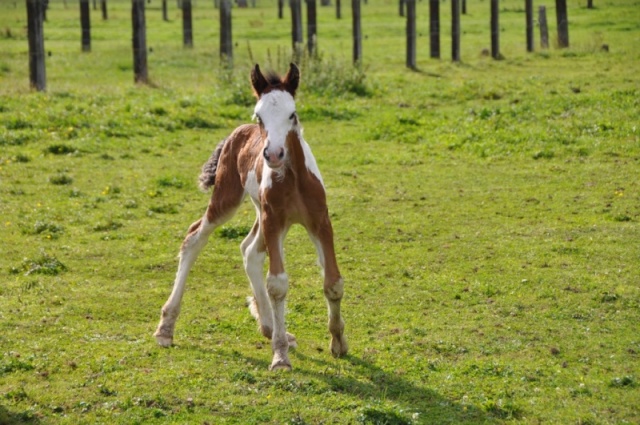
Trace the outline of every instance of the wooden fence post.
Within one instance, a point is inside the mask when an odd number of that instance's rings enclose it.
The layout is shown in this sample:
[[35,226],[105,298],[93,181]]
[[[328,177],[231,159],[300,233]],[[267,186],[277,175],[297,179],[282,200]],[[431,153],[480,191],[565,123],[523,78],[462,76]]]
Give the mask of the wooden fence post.
[[558,46],[562,48],[569,47],[568,17],[567,12],[567,7],[566,0],[556,0],[556,13],[558,33]]
[[499,26],[499,0],[491,0],[490,12],[491,30],[491,55],[493,59],[500,59],[499,38],[500,29]]
[[232,67],[233,61],[232,29],[231,8],[231,0],[220,0],[220,56],[222,61],[225,62],[227,66]]
[[316,53],[317,39],[317,30],[316,7],[316,0],[307,0],[307,33],[308,43],[307,41],[309,55],[312,56]]
[[411,69],[417,69],[416,58],[416,0],[405,0],[407,12],[406,33],[407,41],[406,50],[406,66]]
[[278,17],[279,19],[283,19],[283,18],[284,0],[278,0]]
[[162,0],[162,13],[163,19],[164,21],[168,21],[168,15],[167,4],[167,0]]
[[341,0],[336,0],[336,17],[337,19],[341,19]]
[[461,0],[461,4],[462,14],[465,15],[467,14],[467,4],[466,0]]
[[533,0],[525,0],[526,29],[526,40],[527,52],[534,52],[533,22]]
[[101,4],[102,18],[103,20],[107,20],[108,18],[107,4],[107,0],[101,0]]
[[353,41],[353,61],[355,65],[361,64],[362,60],[362,44],[361,21],[361,13],[360,0],[352,0],[352,19]]
[[439,6],[440,0],[429,0],[430,31],[430,58],[440,58],[440,21]]
[[452,20],[451,33],[452,31],[452,61],[460,62],[460,5],[459,0],[451,0]]
[[43,22],[44,16],[42,8],[44,7],[40,0],[26,0],[27,13],[28,33],[29,57],[30,81],[30,86],[38,91],[46,91],[46,77],[45,62],[44,45]]
[[548,30],[546,10],[546,6],[539,6],[539,15],[538,19],[540,28],[541,48],[546,49],[549,47],[548,38],[549,40],[548,34]]
[[90,9],[89,0],[80,0],[79,4],[80,6],[81,35],[81,44],[83,52],[91,52],[91,34],[90,13]]
[[145,5],[145,0],[132,0],[132,13],[133,41],[134,81],[137,83],[142,83],[146,84],[149,82],[148,77],[146,34]]
[[192,5],[191,0],[182,0],[182,7],[183,29],[183,45],[185,48],[189,48],[193,47],[193,40],[192,17]]
[[297,62],[301,56],[301,47],[303,43],[303,37],[301,5],[301,0],[290,0],[290,5],[292,20],[292,43],[295,61]]
[[405,8],[406,0],[399,0],[399,15],[400,17],[404,17],[405,15]]
[[593,9],[593,0],[587,0],[587,8],[589,9]]

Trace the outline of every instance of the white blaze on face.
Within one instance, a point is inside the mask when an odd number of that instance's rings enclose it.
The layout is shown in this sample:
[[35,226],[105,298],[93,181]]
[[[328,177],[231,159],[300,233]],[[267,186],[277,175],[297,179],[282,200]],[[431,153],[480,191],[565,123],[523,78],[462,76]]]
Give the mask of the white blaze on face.
[[[296,111],[295,102],[291,94],[286,91],[274,90],[274,91],[264,94],[257,103],[254,110],[254,117],[260,120],[266,131],[268,137],[262,149],[267,148],[267,155],[273,154],[275,155],[283,149],[285,160],[287,155],[286,148],[286,137],[289,131],[296,130],[298,134],[305,158],[305,165],[318,179],[324,187],[323,180],[315,159],[309,146],[303,138],[301,128],[294,128],[295,119],[291,117]],[[272,180],[272,170],[269,166],[263,169],[263,176],[260,185],[263,188],[271,186]]]
[[254,115],[263,125],[267,135],[264,147],[266,156],[276,158],[283,152],[286,159],[286,148],[285,144],[287,134],[293,127],[295,120],[293,116],[296,110],[294,100],[290,93],[279,90],[275,90],[262,95],[256,105],[254,111]]

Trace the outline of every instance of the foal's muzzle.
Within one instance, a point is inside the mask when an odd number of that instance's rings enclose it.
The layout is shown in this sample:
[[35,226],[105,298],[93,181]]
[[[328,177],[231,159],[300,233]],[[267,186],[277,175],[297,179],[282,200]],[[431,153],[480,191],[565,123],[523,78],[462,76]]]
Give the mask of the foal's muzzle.
[[284,160],[285,156],[285,151],[282,147],[278,149],[273,153],[268,146],[263,151],[263,156],[267,164],[271,168],[279,168],[282,164]]

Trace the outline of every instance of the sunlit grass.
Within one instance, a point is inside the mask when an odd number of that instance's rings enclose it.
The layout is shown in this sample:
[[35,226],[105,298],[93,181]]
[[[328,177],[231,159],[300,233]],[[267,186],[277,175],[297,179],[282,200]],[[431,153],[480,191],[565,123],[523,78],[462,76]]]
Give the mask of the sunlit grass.
[[[219,141],[238,125],[251,119],[253,102],[247,75],[254,60],[283,72],[290,61],[288,21],[277,21],[275,3],[234,10],[235,70],[221,69],[217,56],[217,13],[198,1],[194,50],[182,50],[179,13],[170,1],[170,23],[161,22],[158,0],[148,9],[151,87],[133,86],[128,3],[113,1],[109,22],[94,17],[94,51],[81,55],[76,10],[53,1],[46,29],[48,93],[29,92],[22,2],[16,12],[4,1],[0,8],[0,103],[0,423],[310,423],[637,423],[640,294],[638,284],[640,198],[637,174],[640,155],[637,27],[633,6],[619,1],[590,10],[570,2],[572,49],[524,52],[524,16],[517,1],[502,1],[503,62],[479,56],[488,43],[488,2],[470,2],[464,25],[462,65],[427,59],[426,2],[420,3],[419,73],[404,68],[403,23],[393,2],[363,4],[366,39],[362,69],[350,65],[350,17],[344,1],[343,20],[335,21],[333,8],[320,9],[320,58],[303,60],[297,111],[326,183],[339,263],[346,282],[344,309],[351,354],[339,361],[329,355],[325,303],[313,246],[302,228],[292,228],[286,243],[286,269],[291,279],[286,321],[301,345],[292,353],[293,373],[269,374],[270,349],[245,307],[248,285],[238,247],[254,220],[253,206],[245,203],[231,221],[214,233],[191,273],[173,348],[159,349],[151,337],[176,271],[176,255],[188,226],[202,215],[210,197],[196,188],[199,170]],[[447,53],[446,22],[442,50]]]

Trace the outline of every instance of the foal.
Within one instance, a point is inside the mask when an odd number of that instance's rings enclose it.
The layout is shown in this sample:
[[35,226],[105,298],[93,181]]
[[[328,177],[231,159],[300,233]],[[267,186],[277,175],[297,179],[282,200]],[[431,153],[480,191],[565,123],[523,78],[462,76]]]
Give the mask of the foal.
[[[249,195],[256,209],[257,217],[252,229],[241,245],[245,270],[250,281],[254,296],[248,299],[250,311],[258,322],[261,333],[272,341],[273,358],[269,370],[291,369],[287,348],[296,346],[295,337],[286,332],[284,313],[288,282],[283,263],[283,243],[288,230],[292,224],[298,223],[304,226],[316,248],[320,265],[324,272],[324,293],[327,300],[329,313],[329,330],[332,336],[330,346],[332,354],[337,357],[346,354],[348,350],[340,308],[343,291],[343,283],[335,257],[332,226],[329,218],[323,181],[312,153],[302,136],[302,130],[296,112],[294,97],[301,76],[296,64],[291,64],[285,78],[272,74],[263,75],[257,64],[251,73],[251,82],[257,101],[253,114],[258,124],[246,124],[237,128],[220,144],[204,167],[200,179],[201,188],[207,189],[216,184],[204,217],[191,225],[180,249],[178,269],[172,292],[162,309],[161,320],[154,335],[161,346],[171,345],[188,273],[213,230],[231,218],[245,196]],[[268,254],[269,268],[265,284],[263,280],[263,265]]]

